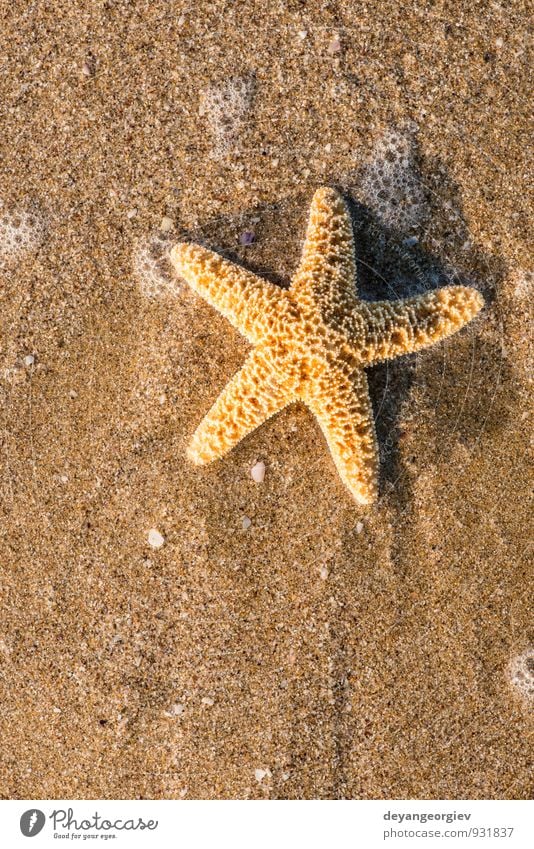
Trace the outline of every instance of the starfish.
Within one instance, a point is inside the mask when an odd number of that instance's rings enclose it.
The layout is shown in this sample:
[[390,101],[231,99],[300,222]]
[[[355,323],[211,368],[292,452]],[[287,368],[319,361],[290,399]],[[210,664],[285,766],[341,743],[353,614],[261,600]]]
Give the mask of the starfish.
[[192,288],[231,322],[254,347],[240,370],[229,382],[195,432],[187,452],[195,464],[205,464],[222,457],[253,430],[294,401],[303,402],[315,416],[323,432],[340,477],[358,503],[369,504],[377,499],[379,466],[377,443],[365,367],[425,348],[454,333],[475,316],[483,306],[483,298],[474,288],[450,286],[402,300],[370,302],[359,300],[356,289],[356,262],[352,223],[343,197],[335,190],[324,186],[314,194],[300,265],[287,290],[261,278],[201,246],[187,243],[176,244],[170,253],[173,266]]

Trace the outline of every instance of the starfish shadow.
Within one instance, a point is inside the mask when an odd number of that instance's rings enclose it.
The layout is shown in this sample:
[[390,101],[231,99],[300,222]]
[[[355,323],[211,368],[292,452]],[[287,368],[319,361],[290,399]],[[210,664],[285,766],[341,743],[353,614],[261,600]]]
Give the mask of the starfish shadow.
[[[295,232],[304,234],[308,212],[308,192],[285,197],[274,203],[264,203],[234,214],[217,216],[204,223],[201,228],[185,233],[187,241],[195,242],[219,253],[229,260],[285,289],[289,287],[289,281],[300,259],[300,243],[292,237]],[[240,240],[245,235],[253,240],[248,244],[241,244]]]
[[[406,235],[385,226],[372,210],[349,196],[347,200],[353,221],[358,269],[358,292],[363,300],[394,300],[413,296],[451,284],[474,286],[483,292],[487,304],[494,298],[494,281],[504,275],[503,265],[494,261],[490,281],[481,281],[451,265],[449,254],[446,260],[421,248],[416,237]],[[367,369],[369,388],[375,416],[375,423],[380,454],[380,488],[381,496],[394,491],[398,509],[404,509],[412,497],[409,476],[402,464],[399,443],[403,434],[401,422],[403,406],[409,397],[416,377],[416,355],[408,355]],[[463,218],[457,214],[459,224],[455,237],[464,244],[467,240],[467,230]],[[471,255],[469,267],[488,267],[489,260],[477,255],[475,262]]]

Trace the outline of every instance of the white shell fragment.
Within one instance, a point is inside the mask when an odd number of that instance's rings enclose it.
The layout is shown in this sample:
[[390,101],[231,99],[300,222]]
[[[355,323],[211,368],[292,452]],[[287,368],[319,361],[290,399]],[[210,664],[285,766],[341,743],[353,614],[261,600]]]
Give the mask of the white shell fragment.
[[257,461],[251,470],[251,474],[252,478],[256,483],[260,483],[264,481],[265,475],[265,464],[261,461]]
[[173,229],[174,225],[173,221],[170,217],[164,216],[161,221],[160,228],[162,232],[166,233]]
[[148,542],[151,547],[157,549],[161,548],[165,542],[164,538],[160,532],[157,529],[153,528],[148,531]]

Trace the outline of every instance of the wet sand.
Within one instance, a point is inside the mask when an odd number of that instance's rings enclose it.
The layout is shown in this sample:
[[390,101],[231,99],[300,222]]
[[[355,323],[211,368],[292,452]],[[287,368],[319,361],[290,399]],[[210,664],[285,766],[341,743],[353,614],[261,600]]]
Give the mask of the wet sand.
[[[235,3],[91,2],[73,5],[57,2],[1,8],[0,309],[1,523],[0,554],[0,796],[6,798],[529,798],[532,793],[532,700],[512,679],[519,655],[533,647],[529,464],[532,285],[529,254],[527,6],[492,3],[364,4]],[[440,345],[368,372],[382,458],[381,496],[374,508],[357,507],[341,484],[315,421],[303,407],[290,407],[241,443],[226,459],[200,470],[183,456],[195,427],[249,350],[245,341],[156,257],[173,239],[195,238],[284,286],[298,262],[310,198],[323,183],[340,187],[352,205],[363,297],[402,296],[451,282],[468,282],[481,290],[487,306],[473,324]],[[250,468],[264,461],[265,480],[255,483]],[[148,542],[151,528],[164,539],[158,548]]]

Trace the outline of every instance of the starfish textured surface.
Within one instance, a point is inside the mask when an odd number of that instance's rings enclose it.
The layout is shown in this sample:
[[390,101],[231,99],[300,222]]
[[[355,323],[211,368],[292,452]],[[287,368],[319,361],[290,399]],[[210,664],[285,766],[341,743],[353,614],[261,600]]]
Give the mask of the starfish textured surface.
[[341,479],[360,504],[372,503],[378,495],[378,454],[373,415],[364,368],[377,362],[420,350],[456,332],[479,312],[483,304],[482,296],[472,288],[460,286],[447,287],[400,301],[363,302],[357,297],[355,250],[351,219],[343,197],[332,188],[320,188],[314,196],[300,265],[287,291],[226,260],[214,252],[194,244],[177,244],[170,254],[176,271],[206,300],[223,315],[255,346],[241,369],[227,385],[194,434],[189,450],[190,459],[201,465],[222,457],[249,433],[293,401],[303,401],[319,421]]

